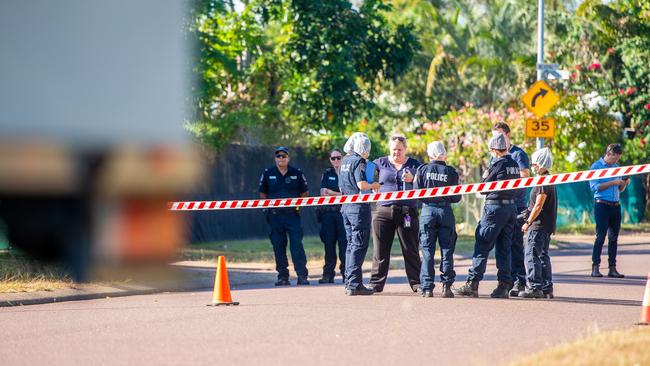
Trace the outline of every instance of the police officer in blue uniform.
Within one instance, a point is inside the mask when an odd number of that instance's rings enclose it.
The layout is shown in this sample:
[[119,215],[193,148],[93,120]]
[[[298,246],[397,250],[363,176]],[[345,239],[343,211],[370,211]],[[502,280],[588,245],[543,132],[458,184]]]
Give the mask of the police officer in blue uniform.
[[[489,295],[494,298],[509,298],[509,291],[512,286],[511,273],[511,246],[517,213],[515,199],[520,193],[516,190],[488,192],[482,216],[476,229],[476,238],[472,263],[466,284],[454,291],[456,295],[461,296],[478,297],[478,288],[486,269],[489,252],[495,247],[495,258],[496,256],[498,287]],[[518,165],[510,156],[506,139],[503,134],[498,134],[491,139],[488,144],[491,153],[495,159],[489,168],[482,182],[490,182],[520,178],[520,170]]]
[[[325,257],[325,261],[322,278],[317,281],[321,284],[328,283],[334,283],[335,271],[337,256],[337,241],[338,245],[339,270],[344,281],[345,279],[345,259],[347,244],[346,234],[341,213],[341,205],[328,205],[319,207],[316,210],[319,222],[321,223],[320,238],[324,245]],[[339,181],[338,177],[343,155],[340,149],[333,149],[330,154],[330,162],[332,166],[326,169],[322,176],[320,192],[321,196],[340,196]]]
[[[524,239],[522,230],[523,221],[517,220],[515,223],[515,229],[513,233],[513,238],[511,246],[511,279],[513,282],[513,288],[510,292],[510,296],[518,296],[518,293],[524,291],[526,286],[526,269],[524,263]],[[524,178],[530,176],[530,163],[529,158],[525,151],[519,147],[511,143],[510,136],[510,129],[508,124],[504,122],[499,122],[493,125],[493,134],[503,134],[506,139],[508,147],[508,151],[512,158],[518,165],[520,169],[520,177]],[[528,207],[526,190],[522,189],[514,199],[518,215],[521,215]]]
[[[423,297],[433,297],[433,293],[435,277],[434,258],[436,247],[436,239],[439,243],[442,257],[440,268],[440,278],[443,285],[442,297],[453,298],[452,286],[456,275],[454,268],[453,257],[456,241],[455,218],[450,204],[460,202],[462,195],[451,196],[422,199],[423,205],[421,212],[419,230],[420,247],[423,254],[423,260],[420,275],[421,288]],[[434,141],[427,146],[427,154],[431,160],[429,164],[422,165],[417,170],[414,182],[414,189],[452,186],[457,185],[459,181],[458,173],[453,167],[446,165],[447,151],[441,141]]]
[[[290,208],[272,208],[265,211],[267,221],[271,227],[270,237],[273,247],[278,275],[275,286],[289,286],[288,258],[286,252],[288,233],[291,256],[298,277],[297,285],[309,285],[305,251],[302,242],[303,234],[299,212],[296,207]],[[277,147],[275,151],[275,166],[265,170],[260,179],[259,192],[262,199],[270,199],[304,197],[308,195],[308,188],[306,179],[302,171],[289,165],[289,150],[285,147]]]
[[[345,269],[346,294],[350,296],[363,295],[373,295],[373,290],[364,286],[362,280],[362,266],[368,247],[370,234],[371,216],[371,210],[368,203],[351,203],[342,205],[341,210],[348,244],[346,252]],[[343,195],[359,194],[363,190],[371,189],[376,190],[381,186],[377,183],[368,184],[366,180],[366,160],[370,152],[371,146],[370,140],[365,134],[357,133],[349,138],[345,151],[351,151],[342,159],[339,178],[339,188]]]

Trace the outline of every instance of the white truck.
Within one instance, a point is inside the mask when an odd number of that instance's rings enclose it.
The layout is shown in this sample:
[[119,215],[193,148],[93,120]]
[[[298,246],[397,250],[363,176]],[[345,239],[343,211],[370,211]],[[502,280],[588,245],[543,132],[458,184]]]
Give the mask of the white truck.
[[57,0],[0,1],[0,214],[10,244],[38,258],[67,261],[79,280],[85,279],[89,262],[139,262],[169,258],[185,240],[186,230],[180,215],[166,211],[166,202],[189,190],[200,173],[198,161],[183,126],[190,89],[191,71],[188,35],[184,33],[187,2],[172,0]]

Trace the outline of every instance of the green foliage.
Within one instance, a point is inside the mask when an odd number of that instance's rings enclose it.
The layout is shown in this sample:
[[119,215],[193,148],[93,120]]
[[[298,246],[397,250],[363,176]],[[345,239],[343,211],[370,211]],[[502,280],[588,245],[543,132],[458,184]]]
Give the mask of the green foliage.
[[192,102],[196,115],[187,125],[188,130],[202,141],[219,149],[225,144],[236,141],[260,143],[302,143],[321,149],[342,141],[345,128],[369,113],[373,106],[372,95],[384,85],[395,82],[407,69],[419,45],[409,25],[389,22],[385,16],[392,8],[378,0],[368,0],[357,10],[353,9],[349,1],[341,0],[318,2],[303,0],[256,0],[247,2],[243,11],[237,12],[222,1],[195,1],[189,33],[197,39],[199,52],[196,70],[200,80]]

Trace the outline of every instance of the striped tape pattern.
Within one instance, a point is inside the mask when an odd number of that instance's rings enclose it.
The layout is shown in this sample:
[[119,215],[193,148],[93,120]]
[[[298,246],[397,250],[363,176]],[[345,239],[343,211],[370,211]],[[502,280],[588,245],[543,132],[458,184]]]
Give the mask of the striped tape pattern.
[[297,198],[275,199],[234,200],[226,201],[196,201],[174,202],[168,203],[168,208],[173,211],[214,210],[249,209],[289,207],[303,207],[353,203],[365,203],[426,198],[492,192],[512,189],[525,188],[573,183],[605,178],[621,177],[646,173],[650,173],[650,164],[642,164],[620,167],[549,175],[482,183],[475,183],[452,186],[400,191],[337,196],[322,196]]

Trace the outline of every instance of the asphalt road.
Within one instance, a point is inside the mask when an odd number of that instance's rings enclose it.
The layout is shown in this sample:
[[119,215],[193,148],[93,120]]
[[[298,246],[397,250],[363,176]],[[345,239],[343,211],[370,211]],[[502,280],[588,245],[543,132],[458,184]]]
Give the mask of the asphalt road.
[[[650,244],[623,246],[619,248],[619,269],[628,276],[624,279],[593,279],[587,276],[590,264],[589,247],[553,253],[557,297],[552,300],[493,300],[488,296],[494,285],[494,260],[490,261],[487,280],[481,283],[479,299],[442,299],[436,287],[436,298],[425,299],[413,294],[406,284],[403,271],[393,271],[391,281],[382,294],[366,297],[346,297],[342,285],[278,288],[267,286],[249,286],[233,291],[233,299],[242,303],[236,307],[207,307],[212,292],[160,294],[9,308],[0,308],[0,358],[3,365],[62,365],[79,364],[142,365],[315,364],[501,364],[546,347],[602,330],[632,326],[638,319],[647,274],[650,270]],[[466,274],[468,261],[462,261],[456,266],[462,282]]]

